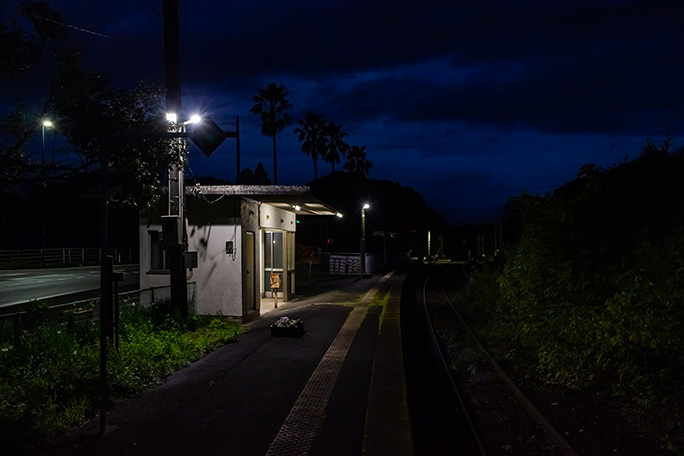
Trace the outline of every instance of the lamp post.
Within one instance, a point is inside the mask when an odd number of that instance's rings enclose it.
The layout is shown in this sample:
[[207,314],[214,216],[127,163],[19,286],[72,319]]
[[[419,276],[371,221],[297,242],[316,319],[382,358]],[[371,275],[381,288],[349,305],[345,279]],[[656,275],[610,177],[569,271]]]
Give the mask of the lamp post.
[[[113,333],[108,329],[113,328],[113,298],[112,294],[113,282],[120,280],[117,275],[113,273],[113,258],[107,255],[108,239],[108,160],[113,141],[128,139],[170,139],[187,137],[184,125],[191,122],[186,122],[183,126],[182,131],[174,131],[176,128],[170,128],[166,134],[150,133],[115,134],[109,137],[100,152],[101,188],[100,220],[101,225],[100,236],[100,312],[100,376],[99,380],[100,402],[100,422],[99,433],[104,434],[106,427],[107,405],[109,397],[107,375],[108,337]],[[187,311],[187,291],[184,264],[181,259],[172,257],[175,264],[182,274],[179,282],[171,278],[172,292],[172,298],[182,299]],[[169,250],[174,253],[183,252],[183,246],[179,243]],[[175,170],[181,173],[181,183],[180,187],[182,190],[182,170],[175,166]],[[184,289],[182,293],[177,292],[178,285]],[[193,121],[200,119],[197,117],[193,117]],[[168,120],[175,124],[175,119]],[[175,211],[180,207],[176,205]],[[177,178],[174,184],[178,184]],[[171,187],[172,178],[169,183]]]
[[[169,260],[170,286],[172,305],[178,309],[182,317],[186,318],[188,314],[187,297],[187,284],[185,262],[184,258],[186,245],[184,195],[184,168],[186,157],[184,142],[180,165],[174,164],[169,170],[169,177],[168,181],[169,189],[168,216],[163,230],[165,239],[170,237],[171,241],[164,241]],[[187,121],[179,123],[175,113],[166,113],[170,132],[185,134],[187,124],[198,123],[202,120],[198,115],[194,115]],[[185,141],[183,138],[178,140]]]
[[42,198],[41,221],[41,237],[42,241],[41,256],[41,265],[44,266],[45,264],[46,236],[46,223],[45,212],[46,208],[45,199],[45,129],[53,126],[52,121],[45,119],[41,122],[42,132],[41,166],[41,190]]
[[365,263],[365,210],[370,208],[369,204],[365,203],[361,210],[361,269],[361,274],[363,278],[367,276],[366,272]]
[[43,120],[41,124],[42,128],[42,164],[44,167],[45,157],[45,127],[50,128],[54,125],[53,124],[50,120],[47,119]]

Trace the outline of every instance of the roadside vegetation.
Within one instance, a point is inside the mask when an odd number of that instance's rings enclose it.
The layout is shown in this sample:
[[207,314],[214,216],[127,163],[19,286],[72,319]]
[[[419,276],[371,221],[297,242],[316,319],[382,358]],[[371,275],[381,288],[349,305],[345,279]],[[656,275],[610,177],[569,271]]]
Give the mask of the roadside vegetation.
[[[18,347],[15,343],[11,325],[3,325],[0,335],[0,446],[5,451],[17,451],[58,442],[84,421],[94,416],[98,409],[99,393],[99,322],[90,318],[81,318],[74,314],[66,315],[58,321],[46,319],[44,304],[38,304],[26,316]],[[218,347],[235,340],[240,330],[239,324],[216,317],[191,316],[185,323],[174,315],[168,302],[161,301],[148,308],[130,306],[121,311],[118,350],[111,346],[108,358],[109,399],[111,403],[116,403],[161,381],[174,371],[182,368]]]
[[545,197],[524,194],[509,201],[509,219],[515,223],[516,240],[505,251],[502,261],[471,274],[467,290],[459,298],[459,303],[490,346],[502,347],[511,356],[528,355],[539,378],[550,384],[570,388],[611,404],[628,420],[646,433],[657,437],[665,448],[680,454],[684,449],[684,148],[675,149],[670,139],[666,137],[661,146],[648,143],[638,158],[606,170],[589,165],[583,167],[577,179]]

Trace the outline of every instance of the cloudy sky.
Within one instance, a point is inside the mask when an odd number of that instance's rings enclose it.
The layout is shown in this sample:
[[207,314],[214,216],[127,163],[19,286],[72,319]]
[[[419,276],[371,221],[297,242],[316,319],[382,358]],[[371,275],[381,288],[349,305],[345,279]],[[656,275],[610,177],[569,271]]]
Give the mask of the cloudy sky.
[[[429,204],[453,224],[493,221],[508,198],[524,191],[543,194],[575,178],[581,164],[592,163],[608,168],[626,158],[635,158],[647,140],[660,141],[668,131],[679,145],[684,131],[684,3],[680,0],[450,0],[268,0],[180,0],[180,34],[184,109],[208,115],[226,130],[234,129],[235,117],[240,116],[241,166],[254,168],[260,160],[272,178],[272,152],[270,139],[260,134],[258,117],[248,113],[256,88],[275,82],[287,87],[293,106],[290,113],[295,121],[278,139],[278,176],[280,184],[304,184],[313,178],[313,163],[302,151],[293,130],[308,111],[323,114],[327,120],[343,125],[349,144],[364,146],[373,166],[369,177],[396,181],[421,193]],[[114,76],[117,84],[130,87],[138,80],[163,81],[163,0],[54,0],[47,2],[61,10],[88,67]],[[236,179],[236,142],[229,138],[209,159],[197,150],[190,151],[190,175]],[[330,172],[330,165],[319,162],[319,175]],[[17,2],[0,0],[0,6]]]

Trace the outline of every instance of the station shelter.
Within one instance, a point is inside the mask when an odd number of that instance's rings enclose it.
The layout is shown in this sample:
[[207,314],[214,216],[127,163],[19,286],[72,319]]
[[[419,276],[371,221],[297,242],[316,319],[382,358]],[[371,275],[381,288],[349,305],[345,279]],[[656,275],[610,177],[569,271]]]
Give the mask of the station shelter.
[[[186,261],[189,298],[198,314],[227,316],[243,321],[248,321],[273,308],[276,302],[286,302],[295,296],[295,236],[298,216],[332,216],[340,215],[324,203],[311,195],[308,186],[215,185],[186,187],[185,204],[185,235],[187,247]],[[167,288],[170,284],[167,253],[162,246],[163,228],[163,210],[140,214],[140,289]]]

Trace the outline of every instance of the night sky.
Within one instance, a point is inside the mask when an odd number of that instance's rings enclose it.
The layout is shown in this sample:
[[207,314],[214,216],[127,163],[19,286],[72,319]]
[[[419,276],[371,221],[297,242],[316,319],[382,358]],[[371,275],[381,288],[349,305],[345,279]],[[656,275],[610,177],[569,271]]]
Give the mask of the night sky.
[[[637,156],[648,139],[659,143],[667,131],[680,146],[684,128],[684,2],[680,0],[606,0],[472,1],[244,0],[180,1],[180,34],[184,110],[208,115],[225,130],[234,130],[235,115],[240,115],[241,166],[254,169],[260,160],[272,179],[272,141],[261,134],[259,117],[249,113],[255,89],[273,82],[285,85],[291,95],[293,124],[280,134],[278,142],[278,184],[304,184],[314,178],[312,161],[302,151],[293,130],[308,111],[323,114],[327,120],[343,125],[349,145],[364,146],[373,166],[369,177],[394,181],[415,189],[452,224],[494,221],[508,198],[524,191],[543,194],[575,178],[581,164],[594,163],[605,168]],[[96,1],[54,0],[47,2],[61,12],[87,68],[114,76],[114,85],[130,89],[138,81],[164,81],[162,0],[108,0]],[[208,158],[193,147],[189,156],[190,176],[213,176],[234,181],[236,173],[236,141],[229,139]],[[3,88],[3,106],[29,96],[28,90],[8,94]],[[0,0],[0,18],[13,9],[18,1]],[[33,94],[50,81],[25,78]],[[319,176],[330,173],[331,165],[319,162]]]

